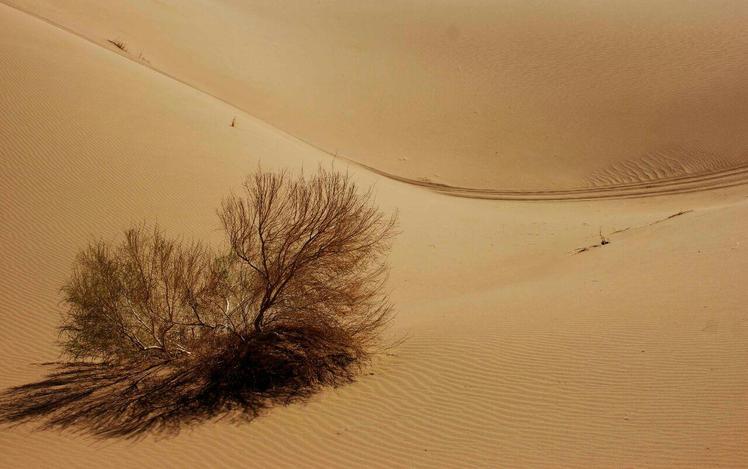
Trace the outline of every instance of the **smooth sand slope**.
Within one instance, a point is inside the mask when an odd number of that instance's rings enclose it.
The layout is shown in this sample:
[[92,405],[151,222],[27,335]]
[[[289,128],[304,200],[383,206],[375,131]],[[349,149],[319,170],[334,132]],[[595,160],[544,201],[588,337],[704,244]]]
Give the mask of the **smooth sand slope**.
[[[748,185],[714,186],[691,181],[693,190],[674,195],[575,201],[510,201],[452,197],[393,180],[337,160],[335,166],[349,170],[362,185],[374,184],[382,208],[400,210],[401,232],[391,256],[393,297],[399,314],[391,329],[392,337],[409,336],[406,342],[378,361],[357,383],[317,395],[308,404],[276,409],[248,425],[221,421],[189,427],[176,437],[132,442],[93,439],[68,432],[33,431],[29,426],[0,429],[0,467],[709,467],[748,466],[748,289],[744,288],[748,264]],[[110,238],[135,221],[156,220],[171,233],[214,239],[220,236],[214,210],[220,198],[261,162],[264,168],[307,168],[334,161],[329,155],[282,133],[232,106],[102,46],[15,9],[0,4],[0,242],[4,255],[0,257],[0,388],[40,378],[43,370],[31,364],[57,359],[56,332],[60,310],[58,288],[67,275],[75,252],[92,237]],[[521,180],[527,170],[541,181],[577,181],[589,162],[580,156],[578,164],[561,164],[545,175],[520,164],[506,166],[503,176]],[[132,2],[133,10],[153,5],[155,17],[180,24],[180,9],[167,13],[169,2]],[[25,2],[54,17],[73,18],[77,1],[53,8],[43,2]],[[713,121],[711,139],[737,144],[720,125],[727,119]],[[600,230],[612,243],[574,254],[575,250],[598,244]],[[444,115],[441,126],[465,124],[461,116]],[[306,102],[299,98],[297,116],[312,121]],[[195,51],[195,77],[209,68]],[[157,43],[144,41],[133,50],[156,51]],[[336,121],[329,115],[315,116],[330,129]],[[227,31],[205,15],[216,36]],[[96,11],[98,25],[117,16]],[[435,154],[434,167],[440,167],[449,159]],[[713,168],[708,158],[697,159],[700,168]],[[717,94],[727,84],[713,81]],[[476,180],[465,168],[465,180]]]
[[304,2],[283,0],[141,0],[109,3],[104,9],[98,0],[3,0],[69,28],[95,42],[112,48],[107,39],[124,41],[129,56],[179,78],[325,150],[399,177],[464,187],[497,190],[564,190],[709,172],[715,169],[748,164],[748,89],[744,84],[748,75],[748,3],[743,0],[621,0],[602,2],[583,0],[535,1],[520,0],[478,1],[345,1]]

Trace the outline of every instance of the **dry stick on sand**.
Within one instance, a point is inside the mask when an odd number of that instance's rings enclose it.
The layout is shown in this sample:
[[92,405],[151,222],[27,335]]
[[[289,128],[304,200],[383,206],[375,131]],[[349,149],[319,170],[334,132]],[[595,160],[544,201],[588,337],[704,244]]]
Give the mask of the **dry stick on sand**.
[[[600,228],[599,234],[601,241],[599,244],[592,245],[580,248],[575,249],[572,253],[577,254],[588,251],[588,250],[610,244],[609,238],[605,237]],[[654,225],[674,218],[686,214],[693,212],[690,208],[689,210],[681,211],[659,220],[657,220],[646,226]],[[621,233],[627,231],[631,229],[631,227],[627,227],[627,228],[614,231],[612,234],[616,234]]]
[[610,240],[602,234],[602,232],[600,228],[599,233],[599,234],[601,241],[599,244],[590,245],[585,247],[575,249],[572,253],[577,254],[584,252],[585,252],[591,249],[601,247],[605,245],[610,244]]
[[601,246],[605,245],[610,244],[610,243],[609,239],[605,237],[602,233],[601,229],[600,227],[599,234],[601,240],[600,244]]
[[119,40],[115,40],[109,39],[107,41],[116,47],[120,50],[124,52],[128,52],[126,45],[123,41]]

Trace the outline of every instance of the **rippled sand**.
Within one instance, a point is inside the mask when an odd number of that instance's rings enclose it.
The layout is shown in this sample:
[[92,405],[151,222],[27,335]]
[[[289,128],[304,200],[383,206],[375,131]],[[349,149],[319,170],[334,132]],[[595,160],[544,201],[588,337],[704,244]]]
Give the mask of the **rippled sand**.
[[[748,17],[745,2],[609,2],[594,7],[587,2],[411,3],[326,2],[321,5],[238,1],[133,1],[103,8],[92,0],[12,0],[0,5],[0,279],[0,388],[40,378],[43,370],[32,364],[58,359],[59,288],[78,249],[92,237],[111,238],[130,223],[155,219],[171,233],[218,240],[215,208],[220,198],[256,168],[308,168],[331,163],[374,188],[384,210],[399,209],[402,232],[391,255],[391,289],[398,313],[389,336],[408,338],[352,385],[322,393],[307,404],[275,409],[248,425],[221,421],[190,427],[174,438],[99,441],[69,432],[33,432],[32,427],[0,428],[1,467],[227,467],[740,467],[748,465],[748,317],[745,275],[748,271],[747,98],[745,92],[747,36],[740,26]],[[126,42],[127,54],[111,46],[108,39]]]

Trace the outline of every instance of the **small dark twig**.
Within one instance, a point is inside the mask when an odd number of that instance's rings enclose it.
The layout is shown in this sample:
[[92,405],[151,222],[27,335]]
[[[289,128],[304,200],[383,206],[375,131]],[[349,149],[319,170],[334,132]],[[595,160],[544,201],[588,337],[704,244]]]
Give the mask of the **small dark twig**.
[[118,48],[120,50],[124,52],[128,52],[126,44],[123,41],[119,40],[115,40],[109,39],[107,41],[111,44]]
[[599,234],[601,241],[600,245],[602,246],[605,245],[610,244],[610,243],[609,239],[605,237],[602,233],[601,229],[600,228]]

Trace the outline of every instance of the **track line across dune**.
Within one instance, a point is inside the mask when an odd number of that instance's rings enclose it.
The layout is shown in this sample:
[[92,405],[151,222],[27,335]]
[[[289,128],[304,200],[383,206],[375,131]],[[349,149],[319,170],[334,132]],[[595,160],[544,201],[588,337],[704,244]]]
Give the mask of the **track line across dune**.
[[748,184],[748,163],[734,166],[721,170],[632,183],[619,184],[602,187],[581,188],[561,190],[507,190],[487,188],[475,188],[449,185],[427,181],[407,178],[383,171],[356,161],[344,158],[350,162],[382,176],[405,183],[426,188],[436,192],[457,197],[494,200],[537,201],[586,201],[598,199],[611,199],[638,198],[712,190]]

